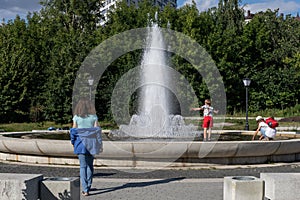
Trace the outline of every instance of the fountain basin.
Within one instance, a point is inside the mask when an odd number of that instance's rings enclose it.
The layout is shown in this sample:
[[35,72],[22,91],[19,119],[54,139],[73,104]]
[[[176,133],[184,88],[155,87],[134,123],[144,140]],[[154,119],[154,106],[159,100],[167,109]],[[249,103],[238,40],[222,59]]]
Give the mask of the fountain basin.
[[[189,166],[196,163],[200,164],[204,163],[223,164],[253,164],[275,162],[292,162],[300,160],[300,139],[298,134],[287,134],[294,139],[285,140],[263,141],[219,141],[213,142],[191,141],[103,141],[103,152],[96,156],[95,165],[98,166],[121,167],[133,167],[170,166]],[[0,135],[0,159],[4,160],[33,163],[42,164],[56,164],[79,165],[77,156],[73,154],[73,148],[70,141],[64,140],[30,139],[15,138],[3,136],[9,134],[17,134],[15,133],[6,133]],[[244,134],[252,134],[252,132],[244,132]],[[237,134],[241,134],[241,132],[234,132]],[[19,134],[29,134],[24,132]]]

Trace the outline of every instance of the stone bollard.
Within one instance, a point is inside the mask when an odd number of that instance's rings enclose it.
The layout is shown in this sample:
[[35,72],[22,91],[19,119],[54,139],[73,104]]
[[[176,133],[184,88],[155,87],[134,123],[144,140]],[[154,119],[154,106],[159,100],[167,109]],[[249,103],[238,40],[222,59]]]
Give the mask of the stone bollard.
[[261,180],[255,177],[251,176],[237,176],[233,177],[224,177],[224,181],[223,200],[263,200],[264,198],[263,180]]
[[264,180],[265,184],[265,195],[268,199],[275,200],[295,200],[300,198],[300,173],[261,173],[260,176],[261,179]]
[[72,200],[80,200],[80,182],[79,178],[75,177],[54,177],[50,178],[47,178],[42,181],[41,186],[41,200],[55,200],[59,199]]
[[11,200],[15,199],[30,200],[38,200],[39,198],[39,187],[40,183],[43,179],[43,175],[39,174],[16,174],[4,173],[0,173],[0,199],[3,200]]

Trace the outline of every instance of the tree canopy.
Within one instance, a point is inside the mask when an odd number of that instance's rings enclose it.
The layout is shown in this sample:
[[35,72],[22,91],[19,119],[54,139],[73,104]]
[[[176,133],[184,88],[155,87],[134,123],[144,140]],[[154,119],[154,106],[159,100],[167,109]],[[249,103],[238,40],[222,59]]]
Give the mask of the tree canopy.
[[[150,19],[154,19],[155,12],[158,12],[158,22],[161,27],[168,28],[186,35],[193,39],[207,51],[214,61],[222,76],[225,87],[227,99],[227,112],[231,113],[243,110],[245,103],[245,91],[242,81],[243,77],[249,77],[252,81],[249,90],[249,112],[273,108],[282,109],[298,105],[300,96],[300,21],[291,16],[280,16],[277,9],[256,13],[251,22],[245,23],[244,11],[241,6],[242,1],[234,0],[220,0],[217,7],[201,12],[197,8],[195,2],[177,9],[167,6],[162,10],[147,0],[140,2],[138,6],[132,4],[128,6],[126,1],[120,2],[114,10],[108,13],[109,21],[103,26],[98,25],[102,18],[100,10],[101,5],[98,0],[76,1],[50,0],[43,0],[41,11],[29,14],[25,20],[18,17],[0,25],[0,105],[1,122],[54,121],[58,123],[67,123],[71,121],[72,109],[72,91],[77,72],[85,58],[97,45],[116,34],[132,29],[147,27]],[[107,68],[97,86],[96,101],[97,112],[101,119],[112,119],[110,104],[111,95],[115,85],[122,75],[139,64],[143,50],[137,50],[126,54],[117,59]],[[171,54],[172,66],[188,80],[198,96],[199,104],[206,98],[210,97],[206,84],[200,74],[185,60],[177,55]],[[193,54],[193,48],[188,53]],[[136,109],[133,104],[132,112]]]

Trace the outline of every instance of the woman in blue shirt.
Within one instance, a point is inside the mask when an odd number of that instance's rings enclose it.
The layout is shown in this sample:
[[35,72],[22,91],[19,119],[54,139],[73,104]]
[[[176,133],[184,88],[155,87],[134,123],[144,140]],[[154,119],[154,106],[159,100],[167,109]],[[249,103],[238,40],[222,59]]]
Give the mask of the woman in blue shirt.
[[83,190],[82,193],[84,196],[88,196],[91,188],[93,176],[93,168],[94,154],[98,154],[102,150],[101,131],[98,123],[98,119],[94,105],[90,100],[86,99],[80,99],[76,106],[74,110],[73,123],[73,127],[70,132],[71,136],[71,142],[74,147],[74,153],[77,154],[80,162],[80,178]]

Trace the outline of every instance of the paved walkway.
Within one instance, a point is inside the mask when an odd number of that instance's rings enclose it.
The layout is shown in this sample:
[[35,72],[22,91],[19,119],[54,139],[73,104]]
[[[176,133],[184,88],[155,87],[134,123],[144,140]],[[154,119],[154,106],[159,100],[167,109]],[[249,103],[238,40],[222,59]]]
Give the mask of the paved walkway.
[[[300,163],[276,163],[278,164],[258,165],[223,165],[225,166],[216,165],[215,167],[191,169],[163,169],[159,170],[125,169],[95,168],[93,188],[90,196],[81,198],[81,199],[94,200],[102,199],[109,200],[158,200],[162,199],[179,200],[223,200],[223,178],[226,176],[253,176],[260,177],[260,173],[276,172],[279,173],[300,173]],[[78,177],[79,173],[79,166],[53,166],[45,165],[43,166],[20,164],[5,162],[0,163],[0,169],[1,173],[14,173],[37,174],[42,174],[46,177]]]
[[223,200],[223,178],[213,179],[187,179],[183,177],[177,177],[175,178],[153,179],[95,179],[94,184],[95,190],[91,191],[90,196],[81,198],[91,200],[96,199],[115,200],[119,199],[126,200],[195,200]]

